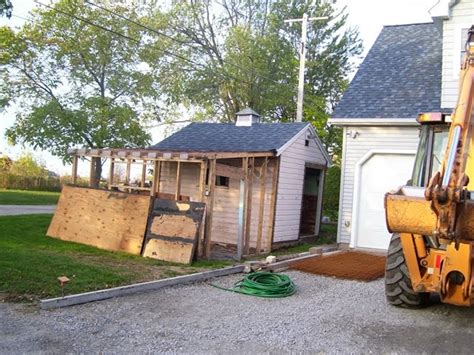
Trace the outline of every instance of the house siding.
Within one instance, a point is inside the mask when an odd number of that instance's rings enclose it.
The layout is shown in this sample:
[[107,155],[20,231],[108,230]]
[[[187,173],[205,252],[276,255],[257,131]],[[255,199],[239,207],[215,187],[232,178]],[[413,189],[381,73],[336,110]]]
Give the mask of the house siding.
[[276,207],[274,233],[273,242],[282,242],[298,240],[300,224],[302,201],[305,167],[306,162],[324,166],[328,165],[322,153],[314,139],[310,139],[309,146],[305,146],[305,141],[308,133],[312,133],[309,128],[303,133],[280,155],[280,168],[278,180],[278,191]]
[[459,71],[461,58],[462,42],[461,38],[463,29],[470,28],[474,21],[474,0],[462,0],[452,8],[451,17],[443,22],[443,48],[442,73],[441,108],[454,108],[456,104],[458,93],[458,89]]
[[[394,127],[353,126],[349,127],[344,127],[344,152],[342,164],[341,181],[340,201],[338,225],[338,242],[350,244],[351,235],[353,204],[354,180],[355,167],[358,161],[371,150],[416,150],[419,142],[419,128],[415,126],[407,127]],[[357,138],[352,138],[350,133],[358,132]]]

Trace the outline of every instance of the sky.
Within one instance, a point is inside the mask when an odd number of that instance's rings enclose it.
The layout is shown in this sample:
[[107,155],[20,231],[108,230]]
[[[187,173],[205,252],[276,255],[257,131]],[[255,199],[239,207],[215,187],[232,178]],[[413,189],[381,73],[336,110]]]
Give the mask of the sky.
[[[347,6],[348,18],[348,23],[350,26],[357,27],[364,45],[364,50],[362,58],[365,56],[377,37],[384,25],[390,25],[425,22],[430,22],[431,18],[428,11],[434,5],[439,1],[435,0],[337,0],[336,6],[341,7]],[[62,175],[70,173],[70,166],[64,166],[59,159],[44,151],[35,151],[28,147],[15,146],[13,147],[8,144],[4,136],[5,130],[13,124],[14,120],[13,110],[10,109],[0,114],[0,154],[6,154],[13,158],[17,158],[22,152],[27,151],[31,153],[45,164],[47,168]],[[13,0],[14,9],[13,16],[27,17],[30,10],[36,5],[33,0]],[[9,20],[2,18],[0,21],[0,25],[19,26],[23,23],[22,19],[17,17],[13,17]],[[152,132],[154,143],[163,137],[163,132],[156,130]],[[45,3],[49,3],[49,0],[39,0]]]

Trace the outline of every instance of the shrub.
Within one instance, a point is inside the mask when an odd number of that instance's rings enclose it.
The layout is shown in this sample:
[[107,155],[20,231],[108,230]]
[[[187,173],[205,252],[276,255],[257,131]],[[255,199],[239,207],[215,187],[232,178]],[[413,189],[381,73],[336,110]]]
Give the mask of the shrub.
[[326,175],[324,190],[323,201],[323,215],[329,217],[333,221],[337,221],[338,217],[340,187],[341,170],[339,166],[333,166],[327,170]]

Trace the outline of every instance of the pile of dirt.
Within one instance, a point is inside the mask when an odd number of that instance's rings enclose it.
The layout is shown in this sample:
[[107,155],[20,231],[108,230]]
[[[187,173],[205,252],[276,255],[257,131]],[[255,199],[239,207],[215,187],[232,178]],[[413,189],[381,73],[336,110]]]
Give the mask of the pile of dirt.
[[291,268],[300,271],[339,278],[366,281],[372,281],[383,276],[385,271],[385,267],[386,257],[367,253],[357,252],[352,251],[314,258],[300,262],[291,266]]

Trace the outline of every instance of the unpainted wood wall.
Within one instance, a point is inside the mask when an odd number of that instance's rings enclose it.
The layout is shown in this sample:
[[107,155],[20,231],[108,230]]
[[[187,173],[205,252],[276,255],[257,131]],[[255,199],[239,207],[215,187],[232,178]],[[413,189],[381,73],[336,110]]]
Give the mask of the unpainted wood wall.
[[[216,186],[213,214],[212,229],[211,233],[212,239],[212,243],[218,243],[236,245],[237,243],[239,226],[239,214],[240,180],[236,178],[229,178],[229,187]],[[260,200],[260,168],[263,162],[264,158],[259,158],[255,160],[255,167],[253,179],[252,198],[252,207],[250,231],[250,248],[256,248],[258,232]],[[199,179],[200,165],[191,163],[181,163],[181,195],[190,197],[191,201],[200,201],[199,186]],[[269,250],[271,246],[271,241],[269,237],[268,232],[270,226],[272,191],[272,176],[275,159],[269,159],[265,182],[264,216],[263,220],[262,249]],[[174,194],[176,187],[176,175],[177,163],[171,162],[163,162],[162,165],[160,179],[160,192],[165,193]],[[228,164],[233,166],[242,167],[242,158],[224,161],[218,160],[218,164]]]

